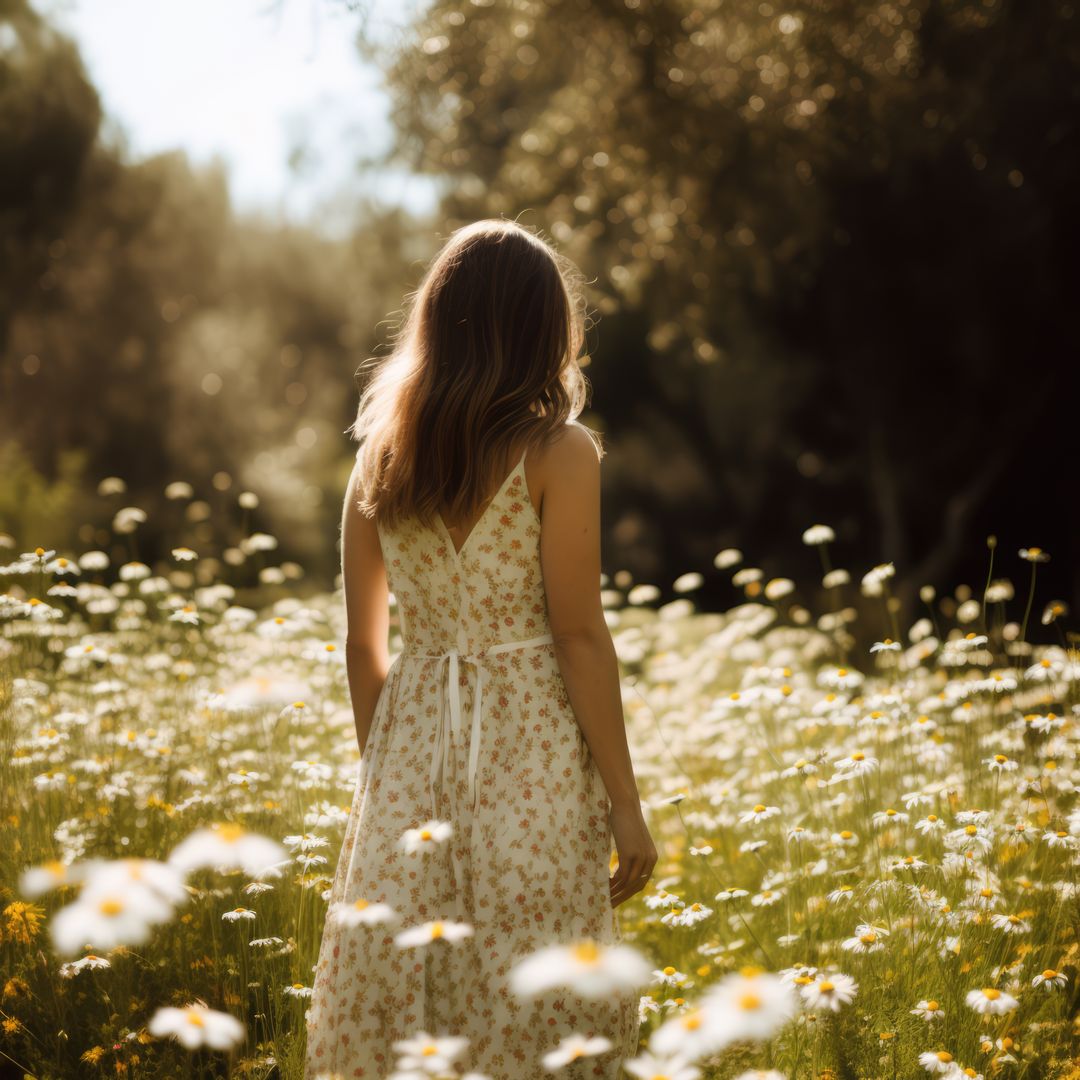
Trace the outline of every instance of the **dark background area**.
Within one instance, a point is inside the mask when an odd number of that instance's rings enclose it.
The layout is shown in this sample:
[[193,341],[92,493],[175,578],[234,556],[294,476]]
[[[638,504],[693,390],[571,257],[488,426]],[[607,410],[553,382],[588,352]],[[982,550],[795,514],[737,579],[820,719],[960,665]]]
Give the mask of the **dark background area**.
[[[441,180],[442,206],[430,221],[358,200],[354,233],[340,242],[234,213],[224,175],[172,153],[136,162],[103,134],[101,104],[75,49],[21,0],[0,0],[0,16],[17,29],[17,43],[0,54],[0,524],[21,551],[40,544],[70,554],[98,545],[131,555],[133,538],[112,535],[111,512],[133,504],[149,513],[133,544],[150,561],[182,542],[214,555],[256,528],[279,538],[272,561],[298,560],[311,588],[331,585],[360,364],[384,351],[397,310],[450,230],[478,217],[505,216],[539,228],[585,271],[593,313],[586,370],[594,390],[584,421],[605,434],[604,568],[662,588],[688,569],[705,574],[699,606],[723,608],[742,597],[712,557],[732,545],[769,576],[792,576],[814,612],[825,610],[819,556],[799,538],[816,521],[837,530],[831,558],[858,579],[877,562],[895,562],[894,590],[914,617],[919,586],[983,588],[989,536],[999,538],[993,576],[1014,580],[1021,614],[1029,573],[1018,548],[1046,548],[1032,621],[1051,598],[1080,605],[1075,468],[1079,18],[1074,4],[1005,2],[753,4],[552,0],[528,15],[507,5],[435,0],[389,53],[366,40],[358,8],[357,54],[379,61],[394,103],[395,144],[383,160]],[[193,484],[197,507],[164,498],[171,480]],[[224,579],[250,585],[254,564],[218,566]],[[128,491],[100,497],[97,483],[120,475]],[[236,507],[242,490],[260,496],[252,513]]]

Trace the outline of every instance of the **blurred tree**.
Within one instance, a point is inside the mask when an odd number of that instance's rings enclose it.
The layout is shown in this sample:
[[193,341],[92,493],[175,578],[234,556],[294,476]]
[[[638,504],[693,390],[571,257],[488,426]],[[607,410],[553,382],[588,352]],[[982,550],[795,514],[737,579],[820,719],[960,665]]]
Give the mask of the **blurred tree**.
[[484,215],[532,218],[595,279],[594,302],[604,317],[590,372],[603,425],[618,447],[610,478],[626,511],[610,520],[619,555],[645,574],[703,564],[720,544],[738,543],[777,572],[815,572],[815,553],[791,559],[794,538],[816,519],[834,523],[844,552],[871,563],[896,560],[898,590],[910,609],[917,585],[985,573],[985,531],[1059,550],[1058,583],[1078,594],[1076,530],[1045,521],[1061,487],[1041,480],[1027,449],[1038,440],[1039,458],[1067,450],[1063,427],[1045,422],[1074,346],[1076,134],[1080,21],[1071,2],[1028,5],[1002,0],[853,0],[849,3],[688,3],[683,0],[555,0],[520,5],[482,0],[433,0],[387,57],[385,41],[360,45],[387,65],[397,137],[389,159],[446,178],[446,229]]
[[[103,139],[100,103],[72,43],[52,29],[24,0],[0,0],[0,156],[14,167],[0,169],[0,235],[4,252],[0,323],[0,430],[18,467],[0,472],[0,526],[22,542],[58,547],[111,543],[106,521],[83,523],[57,511],[49,535],[22,536],[28,514],[15,512],[30,475],[40,485],[78,483],[93,493],[99,478],[116,473],[129,485],[122,499],[146,509],[150,520],[138,531],[139,556],[151,560],[182,540],[202,551],[237,542],[248,527],[273,532],[282,541],[276,557],[302,560],[320,587],[329,584],[338,566],[336,542],[349,425],[357,402],[356,370],[378,343],[381,319],[400,303],[400,288],[420,224],[371,204],[357,203],[355,233],[344,240],[325,240],[309,230],[234,218],[222,168],[193,169],[182,152],[160,154],[132,164],[124,146]],[[164,486],[173,479],[192,482],[199,504],[187,515],[165,501]],[[238,513],[235,496],[248,487],[262,499],[254,515]],[[115,545],[118,557],[131,557],[126,538]]]

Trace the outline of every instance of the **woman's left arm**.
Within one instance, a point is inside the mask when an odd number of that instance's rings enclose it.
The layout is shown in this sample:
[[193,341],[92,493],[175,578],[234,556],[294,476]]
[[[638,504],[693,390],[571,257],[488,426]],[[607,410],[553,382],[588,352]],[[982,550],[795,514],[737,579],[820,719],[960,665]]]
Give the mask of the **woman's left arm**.
[[389,589],[376,523],[362,514],[356,505],[359,496],[358,467],[354,465],[345,496],[341,532],[342,578],[347,620],[345,651],[347,675],[359,749],[364,752],[375,708],[388,672]]

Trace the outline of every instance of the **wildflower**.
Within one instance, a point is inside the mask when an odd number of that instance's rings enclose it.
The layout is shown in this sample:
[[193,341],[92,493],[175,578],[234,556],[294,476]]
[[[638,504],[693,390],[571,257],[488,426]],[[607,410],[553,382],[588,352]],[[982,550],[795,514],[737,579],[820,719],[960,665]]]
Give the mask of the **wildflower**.
[[661,918],[661,922],[669,926],[691,926],[713,914],[713,910],[699,903],[695,902],[687,907],[665,913]]
[[1041,563],[1049,561],[1051,555],[1038,547],[1033,547],[1029,548],[1023,548],[1019,550],[1018,554],[1020,558],[1032,563]]
[[287,996],[298,998],[309,998],[312,996],[313,988],[298,982],[283,987],[283,993]]
[[510,970],[510,982],[515,993],[522,997],[539,995],[555,987],[564,986],[585,997],[604,997],[615,991],[633,986],[643,985],[648,981],[650,969],[644,957],[628,944],[606,945],[587,938],[573,943],[546,946],[519,959]]
[[760,892],[751,897],[751,905],[758,907],[765,907],[770,906],[778,902],[784,895],[783,890],[762,889]]
[[88,943],[106,951],[118,945],[143,944],[151,937],[151,925],[166,921],[172,914],[172,907],[149,889],[122,889],[118,887],[112,892],[98,891],[91,895],[85,893],[76,901],[57,911],[51,920],[50,929],[54,945],[60,955],[71,955]]
[[926,862],[915,855],[906,855],[894,859],[889,865],[890,870],[919,870],[926,867]]
[[826,898],[829,902],[834,903],[849,901],[854,897],[854,887],[850,885],[844,884],[827,894]]
[[724,977],[706,991],[701,1000],[701,1007],[713,1016],[715,1026],[725,1032],[730,1040],[752,1039],[759,1040],[768,1038],[794,1015],[797,1005],[795,994],[790,986],[776,975],[762,972],[755,968],[743,968]]
[[916,1008],[909,1010],[911,1014],[919,1017],[929,1022],[937,1021],[943,1019],[945,1014],[936,1000],[920,1000]]
[[954,1076],[958,1074],[958,1068],[951,1054],[943,1050],[937,1051],[927,1051],[919,1055],[919,1063],[930,1073]]
[[830,973],[800,987],[800,992],[807,1007],[812,1010],[829,1009],[833,1011],[839,1011],[842,1005],[850,1003],[859,985],[849,976],[839,973]]
[[743,813],[739,820],[741,824],[753,823],[770,818],[781,813],[779,806],[769,806],[759,803],[749,810]]
[[1008,758],[1007,756],[999,753],[990,758],[983,759],[983,764],[987,766],[991,772],[998,771],[1003,772],[1016,770],[1018,766],[1017,762]]
[[991,917],[991,922],[994,928],[1010,933],[1028,933],[1031,929],[1031,925],[1019,916],[1014,914],[993,913]]
[[721,901],[725,901],[745,897],[749,895],[748,890],[743,889],[736,887],[728,887],[715,894],[714,899]]
[[827,525],[818,524],[810,527],[805,530],[802,535],[802,542],[809,546],[814,546],[833,542],[835,539],[834,531]]
[[273,840],[248,831],[237,823],[217,823],[209,827],[196,830],[173,849],[168,858],[169,863],[185,871],[206,867],[223,869],[242,868],[249,876],[259,877],[287,859],[285,850]]
[[1018,1005],[1018,1000],[1006,992],[993,988],[983,988],[970,990],[964,999],[970,1008],[981,1014],[988,1014],[999,1015],[1014,1010]]
[[653,1052],[644,1052],[636,1057],[624,1061],[621,1066],[632,1075],[642,1080],[654,1080],[658,1077],[662,1077],[666,1080],[699,1080],[701,1072],[697,1067],[689,1063],[681,1056],[676,1053],[668,1055],[659,1055]]
[[110,968],[112,963],[106,958],[92,953],[88,953],[78,960],[62,964],[59,969],[59,975],[64,978],[71,978],[87,969],[92,970]]
[[1076,846],[1076,838],[1072,836],[1067,832],[1063,830],[1049,830],[1043,833],[1043,840],[1051,847],[1059,847],[1071,849]]
[[853,847],[857,846],[859,842],[859,838],[857,834],[850,830],[845,829],[831,834],[830,839],[833,844],[842,847]]
[[884,944],[881,938],[887,935],[889,931],[866,924],[860,924],[855,931],[855,935],[842,941],[841,945],[845,950],[857,953],[866,953],[884,950]]
[[1051,990],[1057,987],[1065,987],[1068,983],[1068,978],[1065,974],[1054,969],[1046,969],[1033,978],[1031,984],[1033,987],[1044,986],[1047,990]]
[[392,1046],[399,1055],[398,1068],[404,1070],[415,1070],[416,1075],[440,1074],[453,1071],[453,1061],[463,1053],[469,1041],[466,1037],[453,1035],[434,1036],[421,1029],[413,1038],[395,1041]]
[[876,642],[871,646],[870,651],[872,653],[884,651],[900,651],[902,647],[900,643],[887,637],[881,641]]
[[437,920],[431,920],[399,932],[394,938],[395,944],[401,947],[408,947],[429,944],[437,940],[455,942],[474,933],[473,928],[469,923]]
[[930,814],[925,818],[921,819],[915,823],[915,829],[924,834],[928,834],[945,831],[947,825],[941,818],[934,814]]
[[405,851],[410,854],[417,853],[426,853],[435,849],[453,833],[453,825],[449,822],[444,822],[432,819],[420,827],[407,829],[402,836],[401,843]]
[[861,751],[854,751],[848,756],[834,760],[833,764],[840,770],[830,779],[830,783],[865,775],[873,771],[878,765],[878,759]]
[[544,1067],[549,1070],[555,1070],[580,1059],[605,1053],[613,1047],[611,1040],[603,1036],[585,1037],[577,1032],[561,1039],[555,1049],[544,1054],[542,1060]]
[[686,975],[673,966],[669,965],[662,969],[654,969],[652,973],[656,982],[662,985],[671,986],[679,986],[683,984],[686,979]]
[[391,906],[383,902],[373,902],[361,897],[350,903],[338,903],[329,913],[332,919],[339,925],[350,927],[361,925],[377,925],[397,919],[397,914]]
[[230,1050],[245,1039],[246,1033],[244,1026],[238,1019],[228,1014],[210,1009],[201,1003],[192,1003],[182,1008],[168,1007],[159,1008],[148,1022],[147,1029],[150,1034],[158,1037],[171,1036],[189,1050],[207,1047],[217,1050]]
[[237,907],[222,914],[222,919],[226,921],[236,922],[242,919],[251,921],[255,919],[256,915],[255,911],[241,907]]
[[892,824],[906,824],[909,820],[909,815],[903,812],[890,807],[882,811],[875,811],[872,817],[872,821],[874,825],[880,827]]

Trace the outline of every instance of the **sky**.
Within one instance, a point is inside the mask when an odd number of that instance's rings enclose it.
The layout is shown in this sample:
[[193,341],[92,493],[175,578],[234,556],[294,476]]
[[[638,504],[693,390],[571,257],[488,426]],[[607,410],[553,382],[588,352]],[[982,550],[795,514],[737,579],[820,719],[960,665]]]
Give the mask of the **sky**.
[[[85,66],[102,99],[108,128],[123,130],[132,161],[165,150],[184,149],[192,161],[205,164],[216,156],[226,162],[232,203],[238,212],[257,211],[270,219],[308,224],[328,233],[345,230],[357,197],[368,193],[384,204],[402,204],[421,213],[430,208],[434,197],[433,181],[397,172],[378,175],[357,168],[356,158],[381,151],[389,143],[388,99],[378,69],[360,58],[353,44],[362,16],[358,0],[33,0],[33,7],[77,41]],[[371,31],[386,41],[422,0],[363,0]]]

